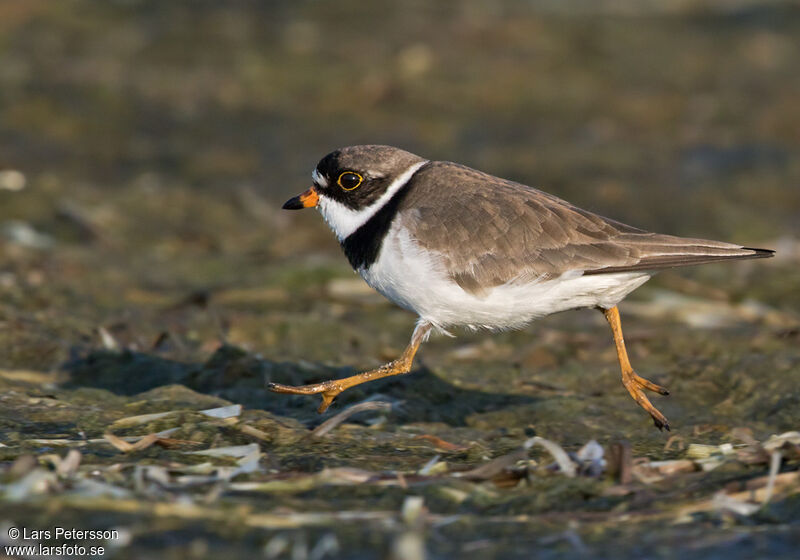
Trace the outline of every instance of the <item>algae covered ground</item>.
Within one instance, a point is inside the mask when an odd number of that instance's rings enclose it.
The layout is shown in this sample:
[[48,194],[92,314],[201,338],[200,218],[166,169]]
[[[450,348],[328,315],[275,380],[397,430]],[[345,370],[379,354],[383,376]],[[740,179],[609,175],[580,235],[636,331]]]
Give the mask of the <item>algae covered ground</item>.
[[[0,3],[0,557],[78,556],[82,547],[102,558],[571,558],[795,558],[800,541],[800,75],[800,11],[792,2],[470,2],[446,3],[275,2],[256,4],[129,2],[30,2]],[[776,249],[776,258],[662,273],[620,305],[629,353],[638,372],[672,391],[653,400],[671,421],[672,433],[659,433],[622,387],[610,333],[601,314],[587,309],[549,317],[519,332],[437,336],[423,346],[411,374],[346,391],[323,416],[316,413],[317,399],[268,393],[267,382],[297,384],[350,375],[399,356],[416,320],[369,290],[352,271],[318,214],[281,212],[282,201],[306,189],[315,161],[337,146],[366,142],[395,144],[432,158],[453,160],[542,188],[592,210],[647,229]],[[111,532],[65,539],[37,533],[58,528]],[[15,545],[72,546],[68,551],[8,549]]]

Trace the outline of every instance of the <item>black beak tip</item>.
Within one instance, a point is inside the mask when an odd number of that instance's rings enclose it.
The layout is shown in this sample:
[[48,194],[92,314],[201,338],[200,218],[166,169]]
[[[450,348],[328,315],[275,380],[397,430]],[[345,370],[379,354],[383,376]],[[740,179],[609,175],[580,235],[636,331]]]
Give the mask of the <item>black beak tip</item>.
[[289,210],[296,210],[304,208],[303,204],[299,196],[296,196],[287,201],[283,204],[282,209]]

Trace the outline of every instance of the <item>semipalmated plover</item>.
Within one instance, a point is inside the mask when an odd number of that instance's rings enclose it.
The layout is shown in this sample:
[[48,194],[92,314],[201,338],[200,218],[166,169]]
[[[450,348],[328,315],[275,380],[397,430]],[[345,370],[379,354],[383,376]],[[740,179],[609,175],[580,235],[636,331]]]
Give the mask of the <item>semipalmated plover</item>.
[[667,419],[650,402],[643,389],[666,395],[668,390],[637,375],[630,365],[624,343],[617,303],[661,269],[737,259],[769,257],[775,252],[715,241],[652,233],[588,212],[548,193],[451,162],[431,161],[392,146],[367,145],[342,148],[324,156],[313,172],[313,187],[283,204],[285,209],[317,207],[338,239],[351,265],[372,287],[394,303],[419,315],[411,340],[401,357],[375,370],[344,378],[298,387],[271,383],[271,391],[295,394],[322,394],[321,413],[345,389],[371,380],[409,372],[415,352],[434,328],[443,331],[452,327],[497,330],[521,328],[533,320],[564,310],[595,307],[603,312],[612,329],[624,385],[634,400],[652,416],[656,427],[670,429]]

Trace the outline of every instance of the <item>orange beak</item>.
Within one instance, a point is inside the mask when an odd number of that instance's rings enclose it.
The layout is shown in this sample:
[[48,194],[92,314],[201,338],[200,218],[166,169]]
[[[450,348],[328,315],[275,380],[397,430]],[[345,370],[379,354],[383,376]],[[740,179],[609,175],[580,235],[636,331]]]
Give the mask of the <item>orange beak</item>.
[[318,206],[319,196],[314,186],[311,188],[299,195],[287,201],[282,208],[286,209],[294,210]]

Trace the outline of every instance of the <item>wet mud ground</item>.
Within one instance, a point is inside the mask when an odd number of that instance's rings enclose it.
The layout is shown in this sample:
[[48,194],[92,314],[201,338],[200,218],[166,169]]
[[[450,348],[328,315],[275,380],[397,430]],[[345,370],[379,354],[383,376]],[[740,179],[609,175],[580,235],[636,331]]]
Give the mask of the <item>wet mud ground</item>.
[[[70,543],[104,546],[107,558],[199,558],[229,556],[280,558],[793,558],[800,543],[800,195],[798,80],[800,14],[788,4],[746,4],[730,12],[693,2],[676,11],[526,11],[514,2],[489,12],[475,2],[446,15],[429,8],[396,14],[390,27],[379,8],[336,12],[316,3],[279,4],[262,9],[79,4],[81,16],[54,3],[30,3],[19,9],[2,6],[0,211],[0,545],[10,545],[10,527],[114,529],[116,539]],[[282,200],[306,188],[309,169],[331,147],[363,141],[390,142],[540,186],[588,208],[649,229],[776,248],[777,258],[661,273],[620,306],[628,349],[637,372],[670,389],[671,395],[652,399],[671,421],[672,433],[660,433],[622,387],[611,335],[601,314],[587,309],[548,317],[519,332],[437,335],[421,348],[411,374],[349,389],[321,416],[314,398],[271,394],[267,382],[299,384],[350,375],[399,356],[416,319],[373,293],[353,274],[317,213],[281,213]],[[351,24],[370,29],[354,44],[335,40]],[[447,22],[445,38],[430,33],[432,17]]]

